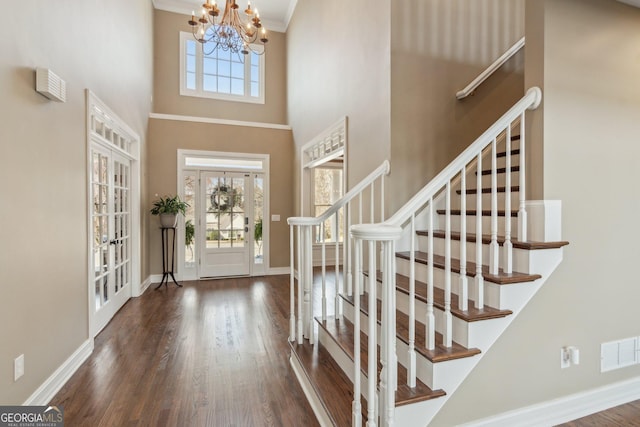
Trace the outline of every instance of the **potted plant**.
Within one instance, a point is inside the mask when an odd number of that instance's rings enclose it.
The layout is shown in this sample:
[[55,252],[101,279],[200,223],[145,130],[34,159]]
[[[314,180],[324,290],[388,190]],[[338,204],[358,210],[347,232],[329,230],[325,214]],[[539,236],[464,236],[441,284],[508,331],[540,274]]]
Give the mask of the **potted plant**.
[[176,226],[178,212],[179,213],[185,214],[189,204],[183,201],[177,195],[172,197],[170,196],[161,197],[153,203],[153,207],[150,212],[154,215],[159,215],[162,228],[171,228]]

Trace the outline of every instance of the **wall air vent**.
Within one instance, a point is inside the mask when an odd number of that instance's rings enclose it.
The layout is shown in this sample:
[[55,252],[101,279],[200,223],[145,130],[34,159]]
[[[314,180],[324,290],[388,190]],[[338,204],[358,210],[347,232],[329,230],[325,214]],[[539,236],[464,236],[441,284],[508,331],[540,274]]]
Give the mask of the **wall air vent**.
[[66,82],[63,80],[49,69],[43,68],[36,68],[36,91],[43,95],[49,99],[60,102],[66,102]]

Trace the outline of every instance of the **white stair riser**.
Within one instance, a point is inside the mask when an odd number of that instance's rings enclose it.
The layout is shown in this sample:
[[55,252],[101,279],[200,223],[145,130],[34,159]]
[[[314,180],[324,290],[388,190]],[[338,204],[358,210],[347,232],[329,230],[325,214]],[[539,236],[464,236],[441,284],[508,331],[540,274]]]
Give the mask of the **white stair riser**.
[[[512,258],[512,262],[513,270],[524,273],[529,273],[529,259],[530,251],[513,247]],[[476,262],[476,242],[465,242],[467,261]],[[445,252],[445,239],[436,237],[434,240],[434,254],[444,256]],[[460,241],[451,239],[451,253],[454,258],[460,259]],[[428,236],[417,236],[418,250],[428,252]],[[482,244],[482,264],[489,265],[489,244]],[[499,267],[502,268],[505,264],[505,251],[503,246],[499,246]]]
[[[484,300],[485,304],[498,309],[505,309],[502,299],[503,289],[506,285],[499,285],[488,281],[484,281]],[[417,281],[427,283],[428,266],[416,262],[415,269],[415,277]],[[445,270],[434,267],[434,286],[441,289],[444,289]],[[396,258],[397,273],[409,277],[409,261],[401,258]],[[474,277],[467,276],[469,298],[475,301],[477,295]],[[451,290],[453,294],[458,294],[460,278],[459,273],[451,272]]]
[[[466,194],[466,205],[467,209],[476,209],[477,199],[477,194]],[[489,193],[484,193],[481,195],[482,201],[482,209],[491,209],[492,195]],[[455,192],[452,192],[451,203],[452,209],[459,209],[461,205],[461,195],[459,195]],[[517,209],[519,206],[519,192],[511,192],[511,209]],[[497,192],[497,201],[499,209],[504,209],[505,205],[506,193],[502,192]]]
[[[416,357],[417,377],[425,384],[432,389],[446,388],[446,384],[448,372],[451,368],[449,366],[453,361],[440,362],[435,364],[417,352]],[[396,337],[396,353],[398,358],[398,362],[406,368],[408,365],[408,345],[400,339]],[[360,311],[361,330],[369,336],[368,321],[368,316]],[[344,315],[352,322],[354,317],[354,308],[351,304],[345,303]],[[377,343],[379,346],[380,340],[380,331],[381,327],[377,323]],[[353,370],[353,365],[350,369]]]
[[[330,353],[332,358],[336,361],[342,370],[352,383],[354,382],[354,372],[355,366],[353,361],[323,328],[319,326],[318,329],[318,333],[319,345],[322,345]],[[368,383],[368,377],[363,373],[361,373],[361,395],[364,400],[368,401],[367,397]],[[366,367],[360,367],[365,369],[366,373]]]
[[[505,186],[506,182],[506,172],[496,174],[497,186]],[[482,187],[487,188],[492,185],[491,174],[482,175]],[[511,185],[518,185],[519,181],[519,171],[511,171]],[[476,183],[476,176],[475,174],[471,177],[467,177],[467,187],[475,187]],[[490,162],[489,164],[483,164],[483,169],[487,170],[491,168]],[[455,190],[459,190],[459,186],[456,186]],[[497,169],[498,169],[504,166],[498,166]],[[512,165],[512,168],[516,166],[517,165]]]
[[[476,233],[476,215],[466,215],[467,233]],[[491,216],[482,216],[482,234],[491,234]],[[452,231],[459,232],[460,230],[460,225],[461,215],[451,215],[451,225]],[[512,238],[517,238],[518,230],[518,221],[517,217],[511,217],[511,234]],[[435,225],[437,229],[445,230],[446,218],[444,214],[439,214]],[[498,227],[497,234],[504,236],[505,222],[505,216],[498,216]],[[468,206],[468,210],[474,208]],[[513,207],[514,211],[518,207]]]

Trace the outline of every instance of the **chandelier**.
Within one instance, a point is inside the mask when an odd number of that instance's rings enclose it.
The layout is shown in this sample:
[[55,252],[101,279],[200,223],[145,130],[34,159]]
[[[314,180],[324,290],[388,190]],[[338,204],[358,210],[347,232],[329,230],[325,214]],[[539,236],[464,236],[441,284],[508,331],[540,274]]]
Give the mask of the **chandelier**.
[[[240,54],[246,55],[252,52],[260,55],[264,53],[265,45],[268,41],[265,29],[262,24],[257,9],[252,11],[250,0],[244,13],[247,17],[243,19],[238,11],[239,7],[235,0],[226,0],[226,5],[220,19],[220,10],[215,1],[207,0],[202,6],[202,15],[197,20],[194,11],[188,23],[191,27],[194,38],[202,44],[205,55],[209,55],[217,49],[221,49],[236,54],[241,58]],[[260,41],[262,48],[255,49],[254,44]]]

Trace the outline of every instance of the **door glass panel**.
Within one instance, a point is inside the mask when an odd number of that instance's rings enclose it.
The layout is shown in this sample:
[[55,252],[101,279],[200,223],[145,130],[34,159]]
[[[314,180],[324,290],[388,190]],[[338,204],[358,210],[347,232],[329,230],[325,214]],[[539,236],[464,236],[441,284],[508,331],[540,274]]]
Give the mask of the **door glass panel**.
[[254,179],[254,264],[263,264],[263,208],[264,179],[259,176],[255,176]]
[[195,267],[195,201],[196,181],[196,177],[194,173],[189,173],[185,175],[184,182],[184,200],[189,206],[186,211],[185,216],[185,258],[184,260],[186,269]]
[[231,225],[230,229],[231,233],[231,247],[243,247],[245,242],[245,226],[249,224],[245,224],[244,195],[244,178],[232,178],[232,191],[229,196],[231,208]]
[[207,196],[205,201],[206,209],[206,248],[223,248],[244,247],[245,239],[244,235],[245,231],[244,192],[244,178],[218,177],[206,177],[206,192]]
[[130,281],[126,275],[124,265],[129,259],[129,252],[127,248],[130,215],[128,211],[129,203],[129,196],[128,185],[130,181],[129,176],[130,170],[129,166],[119,161],[114,161],[114,236],[115,240],[114,251],[114,278],[115,292],[119,291]]

